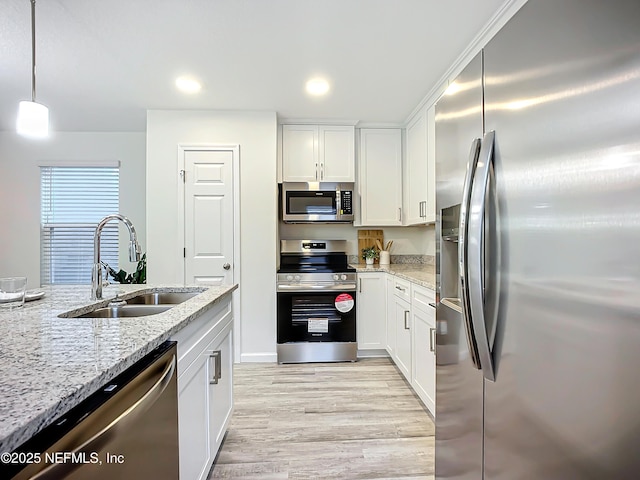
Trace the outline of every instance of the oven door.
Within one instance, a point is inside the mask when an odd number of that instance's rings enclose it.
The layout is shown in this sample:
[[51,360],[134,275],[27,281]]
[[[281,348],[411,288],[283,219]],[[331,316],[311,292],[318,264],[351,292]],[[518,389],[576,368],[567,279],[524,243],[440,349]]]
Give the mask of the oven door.
[[355,291],[320,291],[316,292],[277,292],[277,319],[278,323],[277,336],[278,343],[305,342],[356,342],[356,316]]

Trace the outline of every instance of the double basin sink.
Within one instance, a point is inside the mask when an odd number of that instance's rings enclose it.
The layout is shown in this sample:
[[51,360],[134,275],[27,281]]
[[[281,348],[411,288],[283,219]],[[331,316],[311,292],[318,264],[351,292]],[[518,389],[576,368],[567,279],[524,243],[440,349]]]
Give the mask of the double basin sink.
[[73,311],[60,314],[59,317],[66,318],[116,318],[139,317],[152,315],[164,312],[172,308],[176,305],[182,303],[199,294],[202,290],[187,292],[152,292],[137,295],[130,298],[113,300],[109,305],[97,308],[88,312],[77,314]]

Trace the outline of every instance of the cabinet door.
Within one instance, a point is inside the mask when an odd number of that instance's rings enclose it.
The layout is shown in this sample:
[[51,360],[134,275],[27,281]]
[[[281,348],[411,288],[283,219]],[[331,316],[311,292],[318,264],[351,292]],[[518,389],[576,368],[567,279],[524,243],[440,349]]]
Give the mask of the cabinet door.
[[300,182],[318,181],[318,174],[319,170],[318,159],[318,127],[315,125],[283,125],[282,129],[283,181]]
[[407,146],[405,168],[405,225],[412,225],[426,223],[427,185],[427,151],[427,111],[423,108],[412,120],[406,128],[406,142]]
[[395,313],[396,307],[394,286],[395,288],[394,275],[388,274],[385,279],[386,285],[386,296],[387,300],[386,317],[386,338],[387,342],[386,349],[389,355],[393,358],[395,358],[396,339],[396,322]]
[[414,389],[431,413],[435,416],[435,310],[431,307],[426,311],[416,308],[412,306],[413,346],[413,377],[411,383]]
[[360,129],[359,169],[359,182],[361,226],[391,226],[402,225],[402,137],[400,129]]
[[353,126],[318,126],[318,132],[319,170],[319,180],[329,182],[355,182],[355,130]]
[[232,370],[233,366],[232,331],[230,326],[219,334],[208,349],[208,354],[211,358],[213,370],[209,386],[210,394],[210,415],[211,449],[212,455],[216,455],[228,426],[232,414],[233,396]]
[[210,435],[209,428],[210,424],[209,357],[205,352],[200,354],[178,378],[179,442],[180,450],[179,454],[180,462],[180,479],[205,479],[212,463],[214,454],[210,448]]
[[358,350],[377,349],[386,349],[386,313],[385,278],[386,274],[382,273],[358,273],[357,311],[356,315],[357,341]]
[[435,223],[436,219],[436,189],[435,180],[436,176],[435,172],[436,168],[436,153],[435,130],[435,104],[427,110],[427,178],[426,180],[427,192],[425,212],[426,216],[424,220],[428,223]]
[[396,296],[395,299],[395,307],[396,339],[396,345],[395,356],[396,364],[408,381],[411,382],[411,348],[412,344],[411,339],[411,316],[410,303]]

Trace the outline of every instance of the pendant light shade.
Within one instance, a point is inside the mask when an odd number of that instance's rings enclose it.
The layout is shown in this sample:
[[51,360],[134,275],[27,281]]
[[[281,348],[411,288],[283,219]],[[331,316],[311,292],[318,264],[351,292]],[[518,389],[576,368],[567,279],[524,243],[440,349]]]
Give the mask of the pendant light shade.
[[38,103],[30,101],[20,101],[19,105],[17,121],[17,133],[24,136],[39,138],[43,138],[48,136],[49,118],[49,111],[47,107]]
[[17,121],[17,133],[24,136],[39,138],[47,137],[49,130],[49,111],[47,107],[36,102],[36,68],[35,29],[35,6],[36,0],[30,0],[31,4],[31,23],[32,45],[32,97],[31,101],[21,101],[19,105]]

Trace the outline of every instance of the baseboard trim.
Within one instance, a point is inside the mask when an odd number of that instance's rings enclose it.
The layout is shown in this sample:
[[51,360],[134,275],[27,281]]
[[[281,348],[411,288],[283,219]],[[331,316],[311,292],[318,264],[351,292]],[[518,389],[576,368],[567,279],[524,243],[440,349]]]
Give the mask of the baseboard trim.
[[388,353],[385,349],[370,349],[368,350],[358,350],[357,353],[357,358],[369,358],[386,357],[390,357]]
[[240,363],[277,363],[277,352],[270,353],[264,352],[266,353],[242,353],[240,356]]

